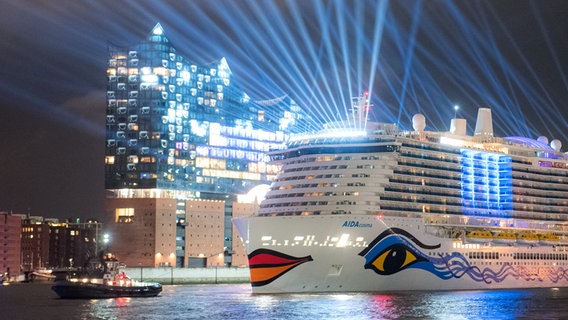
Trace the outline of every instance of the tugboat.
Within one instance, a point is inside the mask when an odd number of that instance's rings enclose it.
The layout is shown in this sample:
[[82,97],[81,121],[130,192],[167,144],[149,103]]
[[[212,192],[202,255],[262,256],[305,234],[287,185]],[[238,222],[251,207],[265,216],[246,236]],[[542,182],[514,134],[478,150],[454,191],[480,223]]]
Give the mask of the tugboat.
[[81,276],[74,274],[65,276],[63,279],[57,279],[51,289],[62,299],[97,299],[123,297],[155,297],[162,291],[162,287],[160,283],[135,281],[127,276],[124,272],[120,272],[120,268],[124,266],[110,253],[103,256],[97,268]]

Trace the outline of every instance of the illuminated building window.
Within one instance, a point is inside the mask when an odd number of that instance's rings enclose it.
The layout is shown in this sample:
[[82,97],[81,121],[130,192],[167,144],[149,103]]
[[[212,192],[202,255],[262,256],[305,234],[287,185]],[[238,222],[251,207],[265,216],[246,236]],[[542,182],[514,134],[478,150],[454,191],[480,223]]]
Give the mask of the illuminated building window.
[[261,121],[265,121],[265,115],[263,110],[259,110],[261,111],[258,111],[258,120]]
[[[288,98],[279,98],[262,102],[250,97],[239,88],[225,59],[220,59],[216,65],[196,66],[187,58],[177,53],[167,39],[161,27],[157,25],[141,44],[126,48],[110,47],[108,66],[105,73],[107,77],[107,104],[106,113],[107,147],[105,159],[107,166],[105,185],[107,189],[130,188],[163,188],[171,191],[188,190],[194,197],[201,198],[200,192],[236,194],[247,190],[258,181],[266,182],[274,180],[280,166],[265,164],[270,160],[266,152],[270,149],[282,149],[289,133],[305,129],[295,126],[293,130],[284,128],[282,120],[293,121],[301,110],[297,104]],[[238,117],[228,116],[238,110]]]
[[120,223],[132,223],[134,220],[134,208],[116,208],[115,211],[115,222]]

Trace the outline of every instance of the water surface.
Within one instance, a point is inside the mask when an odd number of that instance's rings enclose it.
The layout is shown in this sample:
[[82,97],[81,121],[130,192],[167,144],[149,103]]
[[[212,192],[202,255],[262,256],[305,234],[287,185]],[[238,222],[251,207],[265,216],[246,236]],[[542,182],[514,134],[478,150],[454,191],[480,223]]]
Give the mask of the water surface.
[[93,300],[60,300],[50,289],[50,284],[35,284],[0,285],[0,319],[161,319],[284,319],[288,320],[301,319],[507,319],[559,319],[568,318],[568,288],[548,289],[481,291],[408,292],[365,294],[358,293],[340,294],[300,294],[252,295],[249,284],[213,285],[195,285],[165,286],[160,296],[153,298],[124,298]]

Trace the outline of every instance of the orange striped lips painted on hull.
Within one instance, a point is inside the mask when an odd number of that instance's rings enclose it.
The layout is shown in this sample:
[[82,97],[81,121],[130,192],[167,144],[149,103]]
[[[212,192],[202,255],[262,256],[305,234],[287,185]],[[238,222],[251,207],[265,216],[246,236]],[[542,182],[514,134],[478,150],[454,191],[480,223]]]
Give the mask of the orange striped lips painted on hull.
[[312,256],[300,257],[295,257],[271,250],[267,249],[257,249],[248,255],[251,281],[251,286],[263,286],[270,283],[295,267],[306,262],[313,261]]

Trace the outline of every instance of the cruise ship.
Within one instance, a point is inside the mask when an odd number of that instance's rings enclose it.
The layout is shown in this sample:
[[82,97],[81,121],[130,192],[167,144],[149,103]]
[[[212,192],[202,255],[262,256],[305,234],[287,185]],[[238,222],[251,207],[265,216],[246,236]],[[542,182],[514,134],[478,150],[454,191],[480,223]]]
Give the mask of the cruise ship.
[[455,290],[554,287],[568,287],[568,158],[561,150],[561,141],[546,138],[494,137],[490,108],[479,108],[473,137],[466,134],[466,120],[453,118],[448,132],[426,131],[425,117],[420,114],[413,116],[413,131],[400,130],[396,125],[365,121],[366,98],[358,98],[352,117],[343,122],[331,123],[317,134],[291,137],[286,148],[270,154],[272,160],[282,168],[255,214],[233,220],[247,251],[253,293],[326,292],[374,292],[408,290]]

